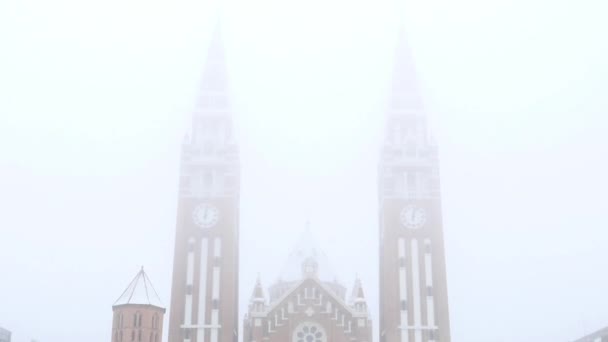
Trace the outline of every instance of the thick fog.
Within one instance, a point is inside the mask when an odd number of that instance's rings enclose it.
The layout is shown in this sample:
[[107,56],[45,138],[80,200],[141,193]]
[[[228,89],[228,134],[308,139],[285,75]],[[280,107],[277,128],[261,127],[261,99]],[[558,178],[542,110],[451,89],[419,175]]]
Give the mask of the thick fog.
[[225,0],[129,1],[11,0],[0,2],[0,326],[13,332],[14,341],[111,341],[112,305],[143,264],[166,307],[170,304],[180,147],[190,120],[213,26],[221,15],[241,159],[240,242],[240,314],[242,318],[258,273],[265,288],[274,282],[307,221],[342,283],[350,288],[357,275],[362,279],[378,339],[378,222],[377,171],[395,47],[401,25],[405,28],[440,152],[442,198],[452,340],[456,342],[570,341],[608,325],[608,205],[604,196],[608,191],[608,95],[608,52],[606,15],[608,6],[604,1],[372,0]]

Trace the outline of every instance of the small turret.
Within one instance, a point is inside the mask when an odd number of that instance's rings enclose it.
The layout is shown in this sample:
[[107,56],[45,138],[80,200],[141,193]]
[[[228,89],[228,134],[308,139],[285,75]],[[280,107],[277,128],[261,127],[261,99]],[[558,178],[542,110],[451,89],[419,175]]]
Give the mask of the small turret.
[[135,277],[114,304],[112,308],[113,312],[112,342],[135,341],[146,341],[159,342],[162,338],[163,321],[165,310],[161,301],[147,275],[142,267]]
[[264,311],[266,306],[266,301],[262,285],[261,284],[260,276],[258,275],[255,286],[250,299],[250,305],[249,303],[250,312],[254,312],[258,313]]
[[358,312],[367,313],[367,305],[360,279],[357,277],[354,284],[352,293],[350,299],[352,307]]

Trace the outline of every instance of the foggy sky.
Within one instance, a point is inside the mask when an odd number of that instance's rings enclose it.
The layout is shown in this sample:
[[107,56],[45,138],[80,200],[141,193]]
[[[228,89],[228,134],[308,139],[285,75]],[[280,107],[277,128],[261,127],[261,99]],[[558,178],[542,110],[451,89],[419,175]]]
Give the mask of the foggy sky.
[[[224,1],[223,22],[241,157],[241,309],[247,302],[259,271],[264,287],[274,282],[306,220],[345,285],[350,287],[358,273],[369,300],[377,338],[378,316],[378,232],[376,174],[391,67],[400,22],[406,27],[439,146],[452,336],[454,342],[569,341],[608,324],[608,224],[607,211],[608,81],[607,5],[604,1],[370,0],[284,0]],[[112,306],[142,264],[166,305],[170,296],[180,145],[189,120],[217,8],[208,0],[146,1],[0,0],[0,325],[14,332],[14,341],[78,341],[103,342],[110,341]]]

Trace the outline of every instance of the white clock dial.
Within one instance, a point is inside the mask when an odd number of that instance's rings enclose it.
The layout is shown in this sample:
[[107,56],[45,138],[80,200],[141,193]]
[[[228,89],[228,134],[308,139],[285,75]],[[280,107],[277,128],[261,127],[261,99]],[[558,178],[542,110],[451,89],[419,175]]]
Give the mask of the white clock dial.
[[403,225],[407,228],[412,229],[418,229],[423,227],[427,219],[426,212],[423,208],[414,206],[415,205],[410,205],[403,208],[400,213],[400,220]]
[[219,209],[211,204],[206,203],[202,203],[195,208],[193,212],[193,220],[195,224],[202,228],[210,228],[216,225],[219,218]]

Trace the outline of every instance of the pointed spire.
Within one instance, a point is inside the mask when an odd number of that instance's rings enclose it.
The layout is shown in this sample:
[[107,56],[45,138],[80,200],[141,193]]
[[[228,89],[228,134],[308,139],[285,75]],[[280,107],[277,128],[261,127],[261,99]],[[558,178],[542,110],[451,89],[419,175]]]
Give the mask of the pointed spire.
[[367,312],[367,306],[365,297],[360,278],[357,275],[355,281],[351,295],[350,301],[352,306],[354,307],[356,311],[363,312]]
[[423,108],[423,103],[421,93],[419,86],[420,85],[414,61],[409,44],[407,40],[405,30],[401,28],[399,34],[397,45],[395,51],[395,55],[394,66],[392,76],[392,100],[391,111],[401,113]]
[[265,301],[265,297],[263,289],[261,282],[259,272],[258,274],[255,286],[254,285],[254,289],[252,293],[251,300],[253,302]]
[[251,296],[250,301],[249,308],[250,306],[250,311],[255,312],[261,312],[265,310],[266,301],[263,288],[261,282],[259,273]]
[[150,280],[144,270],[143,265],[135,277],[114,304],[114,306],[133,304],[150,305],[162,308],[164,307],[159,297]]
[[227,85],[227,75],[226,68],[225,51],[221,24],[219,18],[212,34],[210,44],[208,49],[207,58],[203,72],[202,80],[202,90],[205,91],[222,92],[226,91]]
[[[205,145],[205,151],[211,151],[210,147],[213,143],[216,147],[224,145],[234,145],[230,97],[228,83],[228,77],[221,23],[218,19],[211,36],[210,42],[200,81],[199,89],[193,112],[191,128],[191,143]],[[237,152],[236,146],[230,146],[233,152]]]

